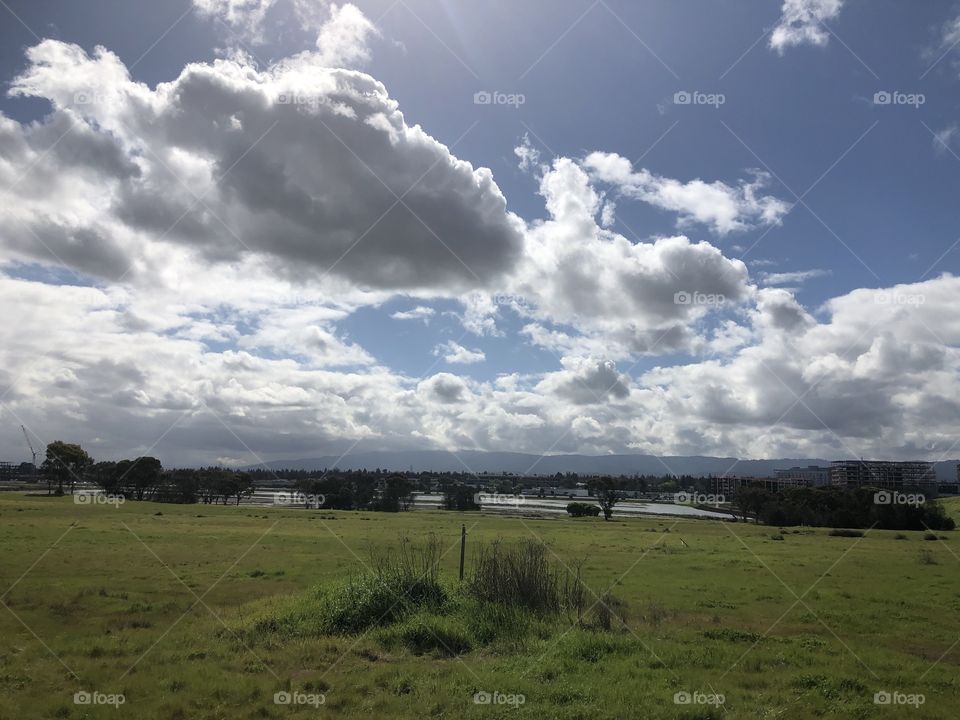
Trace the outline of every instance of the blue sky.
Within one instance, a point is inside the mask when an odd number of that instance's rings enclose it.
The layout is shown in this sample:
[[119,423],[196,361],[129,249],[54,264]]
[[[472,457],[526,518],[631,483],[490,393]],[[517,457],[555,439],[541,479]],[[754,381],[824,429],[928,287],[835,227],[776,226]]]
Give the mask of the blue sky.
[[[6,400],[11,425],[36,424],[35,435],[79,434],[107,455],[146,451],[174,418],[195,432],[168,432],[156,447],[178,458],[231,462],[359,446],[731,454],[909,455],[952,450],[951,389],[957,378],[950,300],[960,255],[958,64],[956,3],[846,0],[463,3],[440,0],[368,1],[341,6],[300,0],[179,0],[168,2],[7,2],[0,46],[0,74],[8,88],[0,103],[11,141],[3,149],[14,194],[21,177],[46,169],[62,178],[58,209],[25,192],[7,199],[24,210],[10,224],[0,258],[10,298],[34,297],[50,315],[33,318],[54,337],[74,325],[66,308],[106,307],[114,327],[88,329],[104,346],[168,341],[148,355],[183,359],[179,377],[151,369],[148,358],[72,350],[37,368],[11,356]],[[223,64],[260,74],[257,84],[295,82],[302,93],[327,76],[382,83],[389,122],[443,143],[443,151],[414,139],[375,153],[322,118],[276,137],[269,122],[248,131],[239,76]],[[222,176],[203,199],[170,208],[176,230],[146,217],[151,201],[132,203],[137,192],[161,200],[198,187],[208,159]],[[384,210],[378,182],[400,197],[421,176],[431,188],[407,225],[392,213],[368,239],[369,222]],[[89,407],[105,363],[129,363],[143,387],[126,387],[111,406]],[[95,162],[62,157],[57,123],[81,122],[98,150]],[[77,104],[77,93],[103,81],[104,97],[120,87],[111,70],[125,66],[129,79],[120,100]],[[733,294],[717,307],[669,309],[676,292]],[[29,400],[55,386],[67,390],[64,400],[83,431],[62,422],[64,407]],[[267,212],[282,206],[311,219],[295,229],[270,226]],[[859,431],[839,420],[852,395],[864,399],[865,418]],[[86,183],[110,152],[134,169]],[[204,89],[193,97],[181,72],[192,62],[207,68]],[[135,82],[174,110],[148,116]],[[223,111],[246,138],[234,145],[223,122],[192,122]],[[262,380],[219,373],[240,356]],[[410,417],[388,416],[362,406],[378,397]],[[483,91],[520,98],[515,104],[476,104]],[[0,435],[6,455],[23,454],[8,427]],[[337,216],[344,203],[357,206],[358,225]],[[157,83],[174,84],[186,94],[163,96]],[[725,201],[736,205],[727,225],[719,218]],[[515,148],[539,155],[521,166]],[[479,168],[489,168],[494,187],[484,185]],[[95,60],[100,45],[113,60]],[[121,417],[124,431],[106,432]]]

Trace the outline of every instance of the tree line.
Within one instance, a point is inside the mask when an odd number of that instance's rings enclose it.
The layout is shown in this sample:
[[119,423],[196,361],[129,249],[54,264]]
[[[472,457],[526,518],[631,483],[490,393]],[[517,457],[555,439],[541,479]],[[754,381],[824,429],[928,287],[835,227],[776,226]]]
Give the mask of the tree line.
[[78,444],[56,441],[49,444],[40,470],[47,483],[49,494],[64,495],[66,486],[72,495],[78,482],[95,484],[107,494],[137,501],[149,500],[174,503],[239,503],[242,498],[252,495],[256,485],[250,474],[218,467],[164,470],[159,459],[148,456],[122,460],[97,462]]
[[[844,488],[827,486],[810,488],[805,487],[789,488],[777,493],[761,488],[742,488],[736,497],[735,504],[745,520],[749,517],[762,524],[778,526],[795,526],[800,525],[841,528],[877,528],[895,530],[951,530],[955,528],[955,521],[947,515],[941,504],[927,501],[921,489],[884,490],[875,488]],[[916,498],[923,498],[923,502],[916,502]]]

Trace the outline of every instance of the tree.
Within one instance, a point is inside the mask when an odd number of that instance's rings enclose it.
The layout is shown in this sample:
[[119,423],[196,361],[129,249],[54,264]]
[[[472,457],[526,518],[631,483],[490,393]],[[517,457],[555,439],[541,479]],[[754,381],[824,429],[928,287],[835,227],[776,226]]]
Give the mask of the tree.
[[93,460],[79,444],[70,444],[58,440],[48,444],[46,450],[46,457],[41,467],[48,479],[57,483],[57,495],[63,495],[63,482],[69,480],[72,494],[75,481],[82,479],[84,474],[93,464]]
[[233,493],[236,497],[236,504],[239,506],[242,497],[249,497],[255,492],[255,486],[253,480],[250,474],[245,472],[239,472],[234,474],[233,487]]
[[129,493],[137,500],[142,500],[157,490],[160,484],[162,475],[162,465],[157,458],[143,456],[132,461],[124,460],[117,463],[118,485],[125,490],[129,489]]
[[119,494],[118,480],[119,476],[116,471],[117,463],[112,461],[103,461],[95,463],[91,466],[88,472],[88,476],[107,494],[114,495]]
[[474,486],[456,484],[447,486],[444,492],[444,508],[448,510],[455,510],[464,511],[481,509],[480,505],[476,503],[475,497],[478,491]]
[[758,524],[760,521],[760,515],[765,505],[769,504],[775,498],[773,493],[761,487],[741,487],[735,499],[735,503],[742,515],[745,523],[751,514]]
[[603,476],[591,482],[592,490],[603,513],[604,519],[608,521],[612,516],[614,506],[622,499],[623,495],[619,489],[617,482],[609,476]]
[[412,502],[413,485],[404,475],[394,474],[386,479],[378,497],[374,502],[374,508],[382,511],[395,512],[409,509]]

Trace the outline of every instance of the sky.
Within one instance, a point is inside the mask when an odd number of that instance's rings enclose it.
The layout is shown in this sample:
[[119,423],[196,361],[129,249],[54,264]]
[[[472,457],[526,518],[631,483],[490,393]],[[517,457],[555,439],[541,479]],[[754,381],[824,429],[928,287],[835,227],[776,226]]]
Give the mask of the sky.
[[960,5],[952,1],[840,0],[600,0],[462,3],[451,0],[172,0],[160,4],[142,0],[0,1],[0,333],[0,460],[30,459],[21,424],[37,448],[55,439],[81,443],[97,460],[153,455],[169,466],[219,463],[233,466],[367,450],[425,449],[773,457],[944,459],[960,455],[960,277]]

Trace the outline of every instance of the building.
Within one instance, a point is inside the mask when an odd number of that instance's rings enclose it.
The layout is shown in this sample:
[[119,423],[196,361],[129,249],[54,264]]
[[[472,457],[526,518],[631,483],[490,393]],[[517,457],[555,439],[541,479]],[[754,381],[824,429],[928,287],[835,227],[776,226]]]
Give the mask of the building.
[[712,486],[714,493],[726,497],[735,497],[741,489],[748,488],[759,488],[774,492],[780,491],[784,486],[782,482],[775,478],[761,477],[724,476],[722,477],[714,477]]
[[937,483],[934,463],[922,461],[907,461],[903,462],[887,461],[845,460],[847,461],[832,461],[830,471],[831,484],[835,486],[848,487],[910,488],[931,485],[935,487]]
[[19,477],[19,470],[18,466],[13,464],[14,463],[0,461],[0,481],[16,481]]
[[776,479],[781,482],[784,486],[797,486],[816,487],[825,486],[831,484],[831,467],[816,466],[812,466],[801,467],[797,466],[787,469],[781,469],[776,471]]

